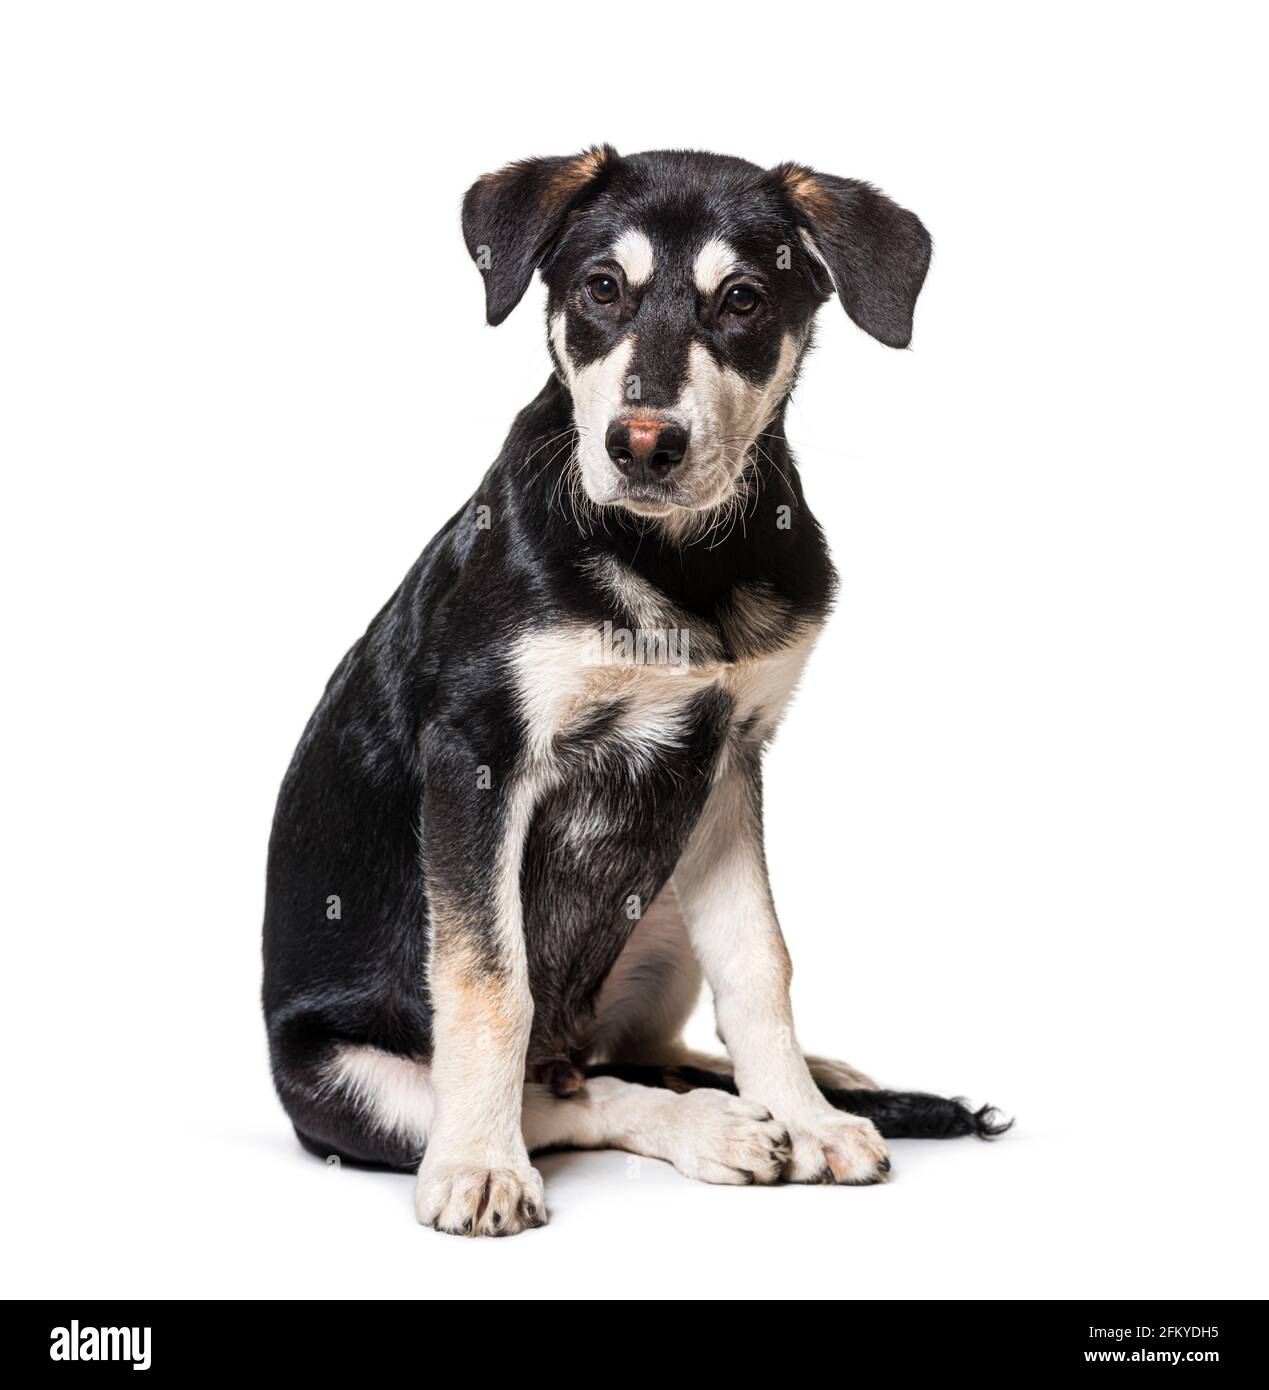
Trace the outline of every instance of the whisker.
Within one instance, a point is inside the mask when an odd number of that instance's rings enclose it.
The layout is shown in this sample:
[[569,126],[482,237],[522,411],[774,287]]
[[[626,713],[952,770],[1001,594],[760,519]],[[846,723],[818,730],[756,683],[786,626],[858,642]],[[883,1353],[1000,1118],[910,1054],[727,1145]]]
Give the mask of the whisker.
[[517,477],[533,458],[544,449],[570,433],[576,427],[570,426],[564,430],[558,432],[542,442],[525,458],[516,470]]

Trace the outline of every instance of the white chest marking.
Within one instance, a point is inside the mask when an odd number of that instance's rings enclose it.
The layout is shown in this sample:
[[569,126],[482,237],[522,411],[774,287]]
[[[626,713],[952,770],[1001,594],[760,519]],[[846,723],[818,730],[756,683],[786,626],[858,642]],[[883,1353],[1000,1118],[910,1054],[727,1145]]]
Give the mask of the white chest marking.
[[704,690],[717,689],[731,697],[734,723],[752,722],[755,732],[764,738],[774,731],[794,691],[819,628],[811,628],[774,652],[730,662],[712,661],[690,666],[642,660],[596,641],[596,630],[581,623],[535,631],[518,639],[512,658],[520,704],[529,738],[529,760],[539,766],[551,764],[553,740],[584,724],[599,706],[617,707],[620,712],[613,734],[623,740],[634,757],[676,747],[687,733],[686,716],[694,699]]

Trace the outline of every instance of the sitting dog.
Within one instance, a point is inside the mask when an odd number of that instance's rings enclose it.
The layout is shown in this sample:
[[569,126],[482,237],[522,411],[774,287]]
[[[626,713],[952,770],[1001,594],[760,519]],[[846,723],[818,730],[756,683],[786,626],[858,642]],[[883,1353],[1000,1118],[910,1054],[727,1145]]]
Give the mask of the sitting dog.
[[[528,1153],[546,1147],[618,1148],[667,1160],[688,1176],[719,1183],[878,1183],[891,1170],[883,1137],[999,1133],[994,1112],[927,1095],[882,1091],[852,1067],[801,1053],[790,1009],[790,969],[762,851],[761,761],[832,602],[836,575],[784,438],[783,415],[819,307],[835,294],[856,325],[891,348],[907,346],[931,248],[923,223],[867,184],[790,164],[767,171],[738,159],[681,151],[622,156],[606,146],[572,157],[527,159],[478,180],[463,201],[463,235],[484,279],[488,323],[502,323],[539,270],[545,279],[552,378],[516,419],[501,454],[471,499],[440,531],[331,678],[282,784],[270,845],[264,942],[264,1005],[276,1088],[303,1145],[321,1155],[417,1171],[417,1218],[447,1233],[508,1235],[546,1222],[542,1183]],[[688,1053],[680,1038],[705,976],[729,1061]]]

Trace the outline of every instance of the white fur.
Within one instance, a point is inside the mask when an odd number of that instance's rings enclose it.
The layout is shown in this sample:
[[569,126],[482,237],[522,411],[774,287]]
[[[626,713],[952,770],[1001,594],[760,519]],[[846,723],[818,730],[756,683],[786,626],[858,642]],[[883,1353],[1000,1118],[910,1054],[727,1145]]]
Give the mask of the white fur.
[[[561,1099],[540,1085],[525,1086],[516,1099],[522,1119],[522,1145],[527,1151],[555,1147],[616,1148],[672,1162],[688,1176],[719,1183],[774,1182],[781,1176],[783,1129],[764,1108],[720,1092],[704,1091],[686,1095],[636,1085],[614,1078],[595,1078],[576,1096]],[[391,1056],[367,1045],[343,1045],[330,1065],[329,1084],[346,1087],[381,1129],[403,1135],[421,1146],[430,1143],[437,1097],[429,1064]],[[535,1201],[539,1214],[545,1216],[540,1180],[531,1168],[526,1173],[495,1167],[483,1171],[448,1165],[429,1169],[420,1216],[449,1230],[479,1234],[512,1233],[525,1225],[524,1201]],[[502,1208],[497,1226],[492,1219],[495,1208]]]
[[606,434],[612,420],[627,413],[637,403],[627,400],[628,375],[635,344],[633,333],[626,337],[607,355],[578,369],[568,354],[566,314],[558,313],[550,324],[550,336],[557,357],[563,368],[574,406],[574,421],[580,434],[577,457],[582,484],[588,497],[601,505],[612,502],[620,477],[606,452]]
[[684,720],[690,695],[701,688],[697,670],[640,663],[637,655],[616,654],[610,664],[594,665],[594,631],[581,624],[530,631],[517,641],[512,656],[531,758],[549,768],[553,739],[590,715],[597,703],[620,700],[623,706],[620,719],[607,736],[609,741],[620,740],[627,774],[634,780],[643,775],[656,755],[679,746],[687,734]]
[[432,1127],[435,1095],[427,1063],[387,1053],[370,1045],[343,1043],[337,1046],[327,1066],[326,1086],[344,1090],[382,1132],[409,1139],[422,1147]]
[[652,244],[646,233],[638,229],[632,228],[626,230],[613,248],[613,257],[621,267],[629,286],[638,288],[651,279],[655,268],[655,258]]
[[623,749],[636,763],[647,753],[676,746],[686,735],[684,718],[693,699],[706,687],[718,686],[734,697],[736,720],[755,720],[755,728],[764,735],[774,731],[794,689],[819,628],[809,629],[778,651],[736,661],[706,660],[687,669],[639,661],[638,655],[617,655],[605,666],[592,663],[593,630],[582,623],[532,630],[518,639],[511,656],[532,759],[545,769],[550,766],[552,740],[589,716],[597,703],[620,701],[623,710],[609,737],[622,739]]
[[[700,343],[690,345],[687,377],[678,401],[659,414],[688,428],[691,443],[687,458],[673,480],[681,498],[674,504],[652,507],[636,503],[633,509],[661,520],[671,534],[684,535],[705,517],[733,498],[740,479],[792,381],[802,345],[787,333],[782,339],[778,361],[769,381],[756,385],[718,363]],[[606,434],[613,421],[638,409],[638,399],[630,395],[630,370],[635,348],[634,330],[604,357],[578,368],[568,353],[566,313],[557,313],[550,322],[549,336],[573,401],[575,422],[580,436],[576,453],[578,472],[586,496],[601,507],[618,503],[621,478],[606,452]]]
[[724,502],[731,494],[755,444],[761,447],[760,434],[767,428],[791,382],[800,350],[793,337],[785,334],[775,371],[767,382],[757,386],[717,362],[701,343],[693,343],[689,351],[689,370],[685,386],[672,415],[687,427],[693,442],[688,473],[680,485],[693,487],[696,507],[707,510]]
[[719,1091],[699,1090],[684,1094],[641,1086],[610,1077],[593,1078],[579,1095],[562,1100],[535,1086],[525,1089],[525,1135],[530,1148],[563,1146],[586,1148],[618,1148],[671,1162],[685,1175],[708,1182],[737,1185],[779,1182],[788,1153],[783,1126],[764,1107]]
[[[793,1141],[792,1181],[817,1181],[825,1172],[838,1182],[876,1181],[886,1147],[871,1122],[832,1109],[817,1087],[795,1036],[790,996],[791,964],[776,916],[763,855],[758,808],[748,776],[725,757],[706,806],[673,876],[691,941],[713,991],[719,1030],[734,1064],[736,1084],[741,1096],[764,1104],[787,1125]],[[788,679],[767,679],[767,696],[777,702]]]
[[734,271],[738,262],[738,255],[732,246],[720,238],[712,238],[699,249],[694,262],[694,281],[699,292],[706,296],[712,296],[726,277]]

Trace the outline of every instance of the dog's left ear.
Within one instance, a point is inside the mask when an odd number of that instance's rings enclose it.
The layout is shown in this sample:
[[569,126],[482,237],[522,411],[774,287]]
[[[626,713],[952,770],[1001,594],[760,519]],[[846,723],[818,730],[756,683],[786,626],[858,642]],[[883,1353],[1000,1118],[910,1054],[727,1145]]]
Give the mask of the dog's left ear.
[[902,348],[911,342],[914,306],[924,281],[931,256],[931,238],[920,220],[865,182],[822,174],[803,166],[787,163],[773,171],[815,256],[822,262],[847,313],[858,326],[888,346]]
[[573,156],[529,159],[513,163],[478,180],[465,195],[462,211],[462,227],[467,246],[485,281],[488,324],[497,326],[507,317],[525,293],[535,271],[545,262],[569,215],[597,192],[618,159],[616,151],[606,144]]

